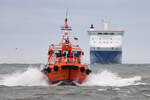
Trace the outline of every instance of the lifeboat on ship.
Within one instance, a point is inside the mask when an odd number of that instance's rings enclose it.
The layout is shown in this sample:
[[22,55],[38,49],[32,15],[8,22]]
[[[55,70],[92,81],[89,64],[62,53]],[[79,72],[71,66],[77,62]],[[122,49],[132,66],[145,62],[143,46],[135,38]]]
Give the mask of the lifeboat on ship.
[[[52,84],[57,83],[59,83],[61,85],[76,85],[76,83],[82,84],[84,81],[91,72],[91,71],[86,64],[83,64],[81,63],[82,57],[84,54],[84,53],[80,47],[78,46],[80,45],[73,45],[70,40],[70,35],[71,35],[70,31],[72,30],[70,26],[68,26],[67,21],[67,17],[66,15],[65,21],[65,25],[61,27],[62,33],[62,38],[61,42],[57,45],[51,44],[48,51],[48,63],[42,71],[45,73],[49,80]],[[74,40],[78,41],[78,38],[74,38]]]

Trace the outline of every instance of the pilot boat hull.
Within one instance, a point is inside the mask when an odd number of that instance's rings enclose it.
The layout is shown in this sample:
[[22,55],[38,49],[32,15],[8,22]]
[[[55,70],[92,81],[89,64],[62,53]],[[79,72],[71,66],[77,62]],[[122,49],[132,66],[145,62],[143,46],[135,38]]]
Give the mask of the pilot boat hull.
[[44,71],[46,74],[49,80],[52,84],[59,83],[61,83],[58,85],[76,85],[76,83],[79,83],[80,84],[85,81],[85,80],[87,76],[91,71],[89,70],[87,66],[80,65],[74,66],[76,65],[58,65],[60,66],[56,65],[48,65],[48,66]]

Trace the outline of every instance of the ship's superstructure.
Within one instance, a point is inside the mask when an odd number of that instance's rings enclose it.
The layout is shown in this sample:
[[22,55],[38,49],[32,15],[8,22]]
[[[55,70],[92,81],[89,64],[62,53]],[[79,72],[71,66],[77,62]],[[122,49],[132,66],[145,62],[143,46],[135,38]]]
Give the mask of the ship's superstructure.
[[118,64],[122,62],[122,39],[124,31],[122,30],[109,30],[108,28],[108,24],[111,22],[106,19],[103,20],[104,26],[104,30],[95,30],[93,26],[93,23],[91,26],[89,31],[88,32],[89,38],[90,54],[90,60],[91,64],[96,63],[109,64],[113,63],[114,64]]

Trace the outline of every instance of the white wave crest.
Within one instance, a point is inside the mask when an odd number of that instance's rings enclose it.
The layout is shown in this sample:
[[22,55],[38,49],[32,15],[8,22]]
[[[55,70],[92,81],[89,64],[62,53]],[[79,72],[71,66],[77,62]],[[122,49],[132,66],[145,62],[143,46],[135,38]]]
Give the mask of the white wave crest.
[[88,76],[87,80],[81,85],[86,86],[110,86],[119,87],[133,85],[135,85],[144,84],[140,82],[141,80],[141,76],[137,76],[128,78],[124,78],[118,77],[120,76],[116,73],[113,73],[107,70],[105,70],[100,73],[98,73],[96,74],[97,73],[92,73],[92,74]]
[[[48,78],[39,70],[41,69],[30,67],[25,71],[23,72],[13,72],[15,73],[5,75],[0,77],[0,85],[11,86],[51,86],[48,83]],[[88,76],[87,79],[81,86],[110,86],[119,87],[133,85],[135,85],[144,84],[140,82],[141,80],[141,76],[137,76],[128,78],[124,78],[120,77],[119,76],[117,73],[113,73],[107,70],[105,70],[99,73],[93,73]]]
[[43,74],[40,70],[41,69],[35,68],[30,68],[30,67],[24,72],[16,72],[12,74],[8,74],[0,78],[2,78],[0,81],[0,85],[11,86],[48,86],[47,77],[44,75]]

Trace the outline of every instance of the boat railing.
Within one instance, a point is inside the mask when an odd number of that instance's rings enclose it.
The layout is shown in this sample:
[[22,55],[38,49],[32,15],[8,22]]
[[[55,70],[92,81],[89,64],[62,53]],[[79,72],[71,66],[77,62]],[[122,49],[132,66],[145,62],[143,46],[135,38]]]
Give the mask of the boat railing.
[[58,64],[63,62],[63,63],[67,64],[71,64],[80,63],[80,59],[78,58],[72,58],[66,57],[68,58],[63,57],[59,57],[55,60],[55,64]]

